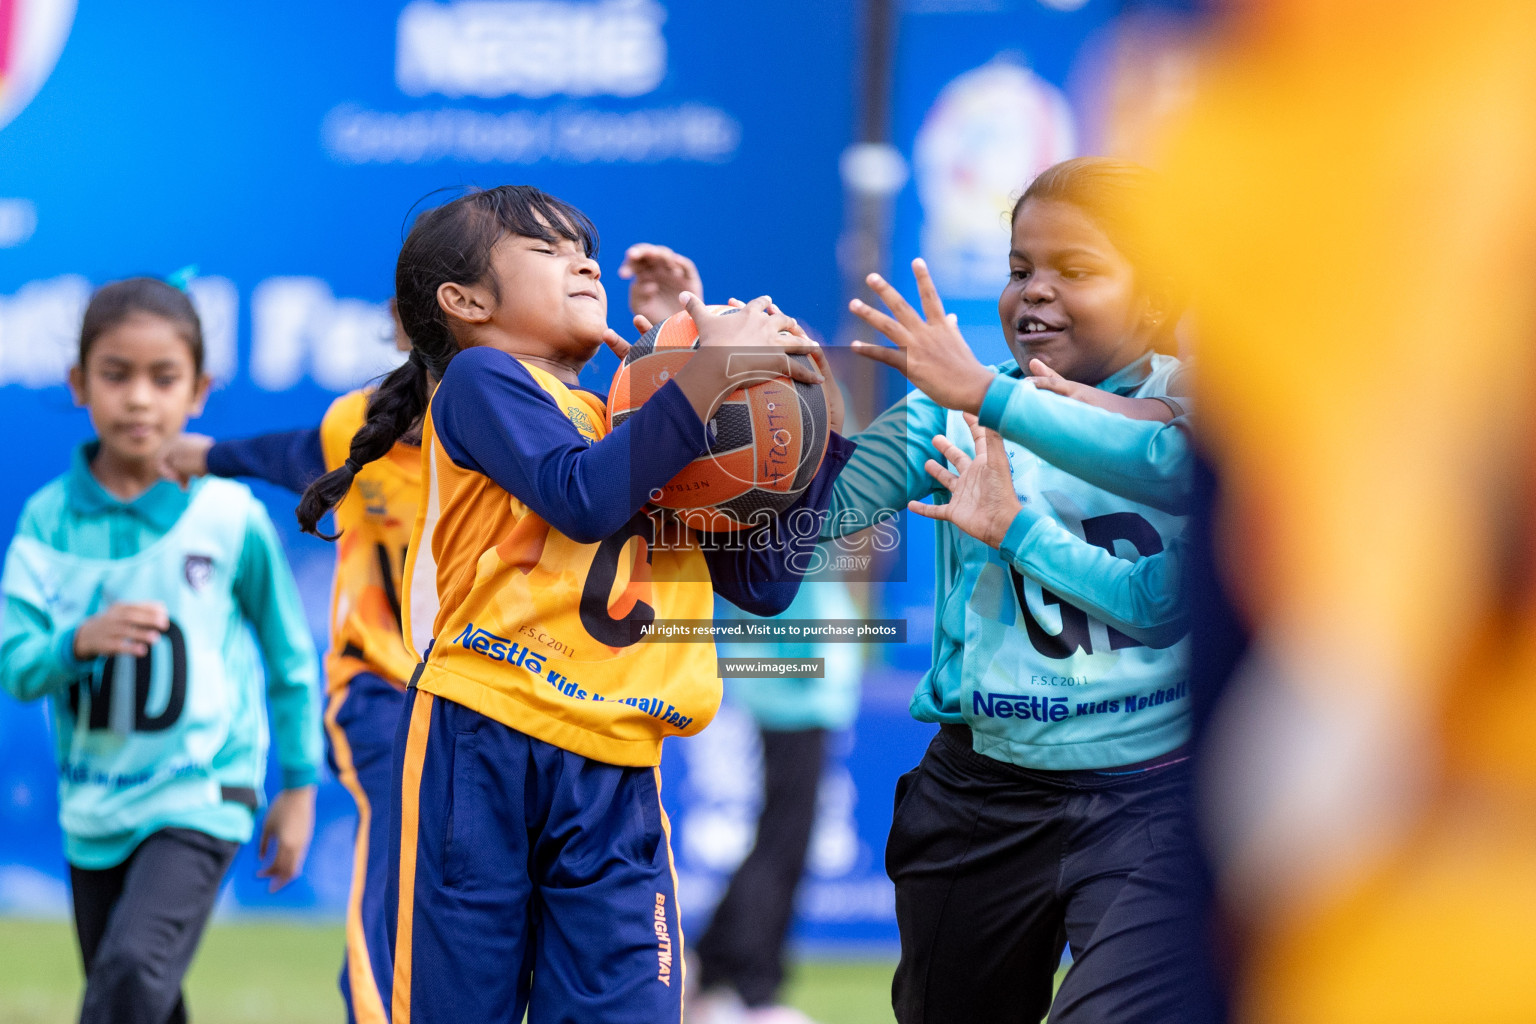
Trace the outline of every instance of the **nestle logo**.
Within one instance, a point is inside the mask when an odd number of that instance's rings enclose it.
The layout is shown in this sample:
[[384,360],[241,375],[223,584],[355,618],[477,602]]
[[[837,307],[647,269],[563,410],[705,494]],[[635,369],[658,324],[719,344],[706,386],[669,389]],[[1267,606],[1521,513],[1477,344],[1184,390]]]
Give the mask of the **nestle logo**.
[[550,96],[555,94],[637,96],[654,90],[666,74],[667,50],[661,27],[667,13],[651,0],[602,0],[596,3],[577,3],[566,0],[482,0],[444,4],[415,0],[403,9],[397,27],[396,81],[403,93],[415,96],[437,93],[452,97]]
[[1036,696],[988,693],[984,691],[978,691],[973,694],[973,715],[992,718],[1030,720],[1041,722],[1059,722],[1070,716],[1067,697],[1043,698]]
[[522,646],[506,638],[477,627],[472,622],[454,638],[454,643],[494,661],[520,666],[535,674],[542,673],[544,655]]

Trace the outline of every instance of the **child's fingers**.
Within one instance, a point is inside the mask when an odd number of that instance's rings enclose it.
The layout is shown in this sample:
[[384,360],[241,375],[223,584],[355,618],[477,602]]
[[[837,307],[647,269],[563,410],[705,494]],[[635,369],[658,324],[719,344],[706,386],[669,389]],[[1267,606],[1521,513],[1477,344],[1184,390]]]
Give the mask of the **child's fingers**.
[[811,357],[819,349],[819,345],[812,339],[800,337],[786,332],[781,332],[775,340],[775,347],[793,355]]
[[121,653],[142,656],[148,654],[149,650],[160,638],[168,626],[150,622],[130,622],[120,615],[108,621],[100,645],[106,649],[103,653]]
[[99,654],[106,655],[120,654],[141,657],[147,656],[158,635],[153,635],[146,639],[140,639],[125,632],[109,634],[98,642]]
[[148,623],[137,623],[124,621],[120,619],[110,624],[109,635],[115,637],[129,640],[135,643],[154,644],[167,629]]
[[964,473],[971,463],[973,459],[946,437],[937,434],[933,439],[935,447],[956,469],[960,473]]
[[641,314],[635,314],[632,318],[632,324],[641,335],[649,331],[655,326],[650,319]]
[[850,300],[849,308],[857,317],[888,338],[894,343],[903,348],[910,344],[911,336],[910,332],[896,320],[884,313],[877,310],[858,299]]
[[649,268],[646,264],[664,263],[672,251],[668,247],[647,243],[637,243],[626,250],[624,259],[618,271],[621,278],[629,279],[635,277],[638,272]]
[[942,302],[924,260],[918,257],[911,262],[924,314],[930,324],[943,321],[946,315]]
[[1002,447],[1002,437],[994,431],[982,427],[974,419],[968,415],[973,438],[979,458],[987,458],[989,466],[1011,475],[1008,465],[1006,455]]
[[276,845],[276,851],[270,869],[271,882],[268,891],[275,892],[288,884],[298,875],[302,862],[302,849],[296,845],[279,841]]
[[774,352],[741,348],[730,349],[726,366],[727,379],[731,381],[733,387],[745,387],[783,377],[809,384],[821,384],[825,379],[812,363],[792,360],[788,351]]
[[952,521],[951,505],[945,504],[929,504],[917,501],[908,501],[908,510],[923,517],[943,521]]
[[777,316],[784,316],[788,323],[788,327],[783,329],[790,333],[809,340],[809,335],[796,318],[786,315],[775,303],[770,303],[766,310],[771,314]]
[[875,344],[854,339],[851,343],[852,349],[858,354],[892,367],[903,372],[905,362],[900,349]]
[[1024,379],[1040,390],[1043,390],[1068,397],[1072,396],[1078,386],[1075,382],[1068,381],[1059,377],[1028,377]]
[[1051,367],[1042,359],[1035,357],[1030,360],[1029,369],[1032,376],[1050,379],[1061,382],[1066,382],[1065,378]]
[[969,413],[964,413],[963,418],[967,425],[973,439],[974,448],[979,458],[988,453],[989,449],[984,429],[980,427],[978,418]]
[[770,317],[770,326],[776,333],[787,336],[781,339],[783,344],[788,345],[800,346],[800,351],[806,351],[817,345],[799,327],[798,323],[795,319],[773,309],[769,307],[767,311]]
[[696,265],[690,258],[664,245],[649,245],[646,257],[659,270],[675,277],[697,281],[699,277]]
[[158,641],[162,635],[162,631],[151,627],[133,626],[125,625],[119,636],[135,646],[135,653],[148,653],[148,648]]
[[907,302],[897,289],[880,275],[872,273],[866,277],[866,283],[885,303],[897,321],[910,329],[915,329],[924,325],[923,319]]
[[174,462],[174,448],[168,448],[160,453],[156,460],[156,471],[161,478],[174,481],[183,486],[183,475]]
[[299,864],[298,849],[292,845],[285,843],[274,835],[264,834],[258,856],[265,861],[270,848],[271,860],[260,867],[256,874],[258,878],[269,879],[269,892],[276,892],[297,877]]
[[168,615],[164,605],[157,602],[124,602],[116,605],[114,610],[119,620],[127,625],[165,631],[169,626]]
[[694,261],[687,256],[668,249],[668,253],[682,276],[697,280],[700,276]]
[[822,384],[825,378],[821,371],[812,364],[803,363],[795,360],[788,360],[788,374],[794,380],[804,383],[816,385]]
[[812,363],[788,359],[788,374],[793,380],[804,383],[816,385],[822,384],[825,378],[821,371]]
[[269,879],[268,892],[276,892],[291,880],[292,875],[285,872],[281,856],[275,856],[270,865],[258,871],[257,878]]
[[[613,330],[609,328],[604,330],[603,340],[614,353],[622,360],[627,356],[632,346]],[[636,327],[645,318],[636,316]],[[645,330],[649,330],[648,326]]]
[[624,259],[618,269],[618,275],[624,279],[633,279],[637,274],[637,267],[643,258],[640,251],[643,247],[642,245],[631,246],[626,252]]
[[831,367],[824,350],[821,346],[817,345],[806,353],[825,377],[832,377]]
[[1040,377],[1032,376],[1024,378],[1039,389],[1051,391],[1058,393],[1064,393],[1072,387],[1073,383],[1058,377]]
[[642,242],[631,245],[626,251],[626,261],[639,261],[652,260],[665,261],[676,256],[675,250],[663,244]]
[[963,417],[971,433],[977,458],[987,458],[990,465],[999,466],[1007,467],[1006,454],[1002,447],[1003,438],[997,432],[981,426],[975,414],[965,413]]
[[934,460],[930,459],[925,462],[925,469],[940,485],[952,492],[958,487],[959,479],[957,475]]
[[816,347],[814,342],[786,338],[778,347],[782,349],[786,357],[792,355],[810,357],[805,361],[786,358],[787,367],[774,372],[785,374],[798,381],[811,384],[821,384],[825,379],[825,372],[815,363],[814,356]]
[[1025,379],[1038,388],[1069,396],[1076,387],[1075,382],[1069,381],[1051,367],[1043,360],[1037,357],[1030,360],[1028,367],[1031,375]]

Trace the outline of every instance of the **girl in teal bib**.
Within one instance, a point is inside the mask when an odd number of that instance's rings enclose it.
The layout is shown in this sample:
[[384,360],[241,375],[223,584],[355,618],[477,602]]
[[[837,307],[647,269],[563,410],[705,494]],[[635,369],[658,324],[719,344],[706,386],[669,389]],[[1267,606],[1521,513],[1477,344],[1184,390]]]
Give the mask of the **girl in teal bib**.
[[265,511],[244,486],[223,480],[198,481],[185,491],[158,477],[157,454],[201,408],[208,390],[199,322],[185,294],[162,282],[142,277],[109,284],[95,293],[84,316],[78,364],[69,377],[77,403],[87,407],[98,438],[77,451],[70,470],[28,499],[4,564],[0,683],[19,700],[49,698],[59,773],[60,816],[86,981],[81,1021],[184,1021],[181,983],[234,852],[253,834],[266,771],[269,703],[285,788],[267,811],[260,849],[275,888],[298,874],[310,838],[319,755],[318,665],[296,589]]

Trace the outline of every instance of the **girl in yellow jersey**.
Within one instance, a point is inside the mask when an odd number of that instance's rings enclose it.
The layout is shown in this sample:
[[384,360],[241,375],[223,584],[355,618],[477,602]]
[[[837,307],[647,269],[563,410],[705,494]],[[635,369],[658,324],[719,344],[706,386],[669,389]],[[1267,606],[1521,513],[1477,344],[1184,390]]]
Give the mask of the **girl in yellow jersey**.
[[[405,687],[418,658],[403,643],[400,626],[400,576],[419,498],[421,458],[416,437],[407,437],[361,471],[353,491],[334,511],[339,536],[331,622],[331,644],[326,656],[327,700],[324,722],[331,768],[355,801],[359,816],[346,918],[346,954],[339,984],[351,1023],[385,1023],[392,969],[384,906],[388,875],[390,752],[404,700]],[[184,481],[201,474],[254,477],[299,492],[325,473],[344,464],[352,437],[364,422],[372,389],[354,391],[335,400],[319,427],[214,443],[212,438],[189,434],[177,438],[162,455],[162,472]],[[409,348],[401,332],[399,348]]]
[[409,362],[382,382],[342,467],[312,484],[299,508],[307,530],[352,487],[354,477],[422,416],[422,499],[405,572],[404,630],[421,654],[396,742],[398,841],[392,853],[393,1020],[506,1021],[652,1022],[681,1019],[682,953],[669,844],[655,776],[663,737],[696,733],[713,717],[720,695],[713,642],[642,642],[648,625],[658,620],[711,618],[714,592],[757,614],[777,614],[794,596],[836,476],[853,446],[833,434],[824,463],[794,509],[732,543],[683,529],[645,508],[648,497],[708,447],[705,424],[745,372],[820,382],[819,372],[786,356],[816,348],[763,298],[728,316],[711,314],[692,296],[686,298],[702,337],[699,352],[630,418],[609,433],[603,397],[580,386],[578,372],[608,337],[606,299],[595,260],[596,230],[580,211],[529,186],[471,192],[419,217],[399,254],[396,289],[399,314],[414,346]]

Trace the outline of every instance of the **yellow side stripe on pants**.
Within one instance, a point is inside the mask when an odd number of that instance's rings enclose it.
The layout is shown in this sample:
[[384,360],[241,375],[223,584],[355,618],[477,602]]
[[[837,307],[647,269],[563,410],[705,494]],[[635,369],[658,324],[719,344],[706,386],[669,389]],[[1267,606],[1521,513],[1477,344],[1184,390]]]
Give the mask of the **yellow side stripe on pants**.
[[419,799],[433,698],[428,692],[417,690],[413,705],[403,763],[397,920],[392,1004],[394,1024],[410,1024],[413,918],[419,820]]
[[365,888],[371,819],[371,805],[357,777],[351,750],[344,731],[335,721],[349,690],[343,687],[332,694],[324,718],[338,769],[338,779],[352,796],[358,811],[358,826],[354,846],[353,867],[345,920],[347,973],[353,1011],[358,1024],[388,1024],[373,970],[362,922],[362,902]]

